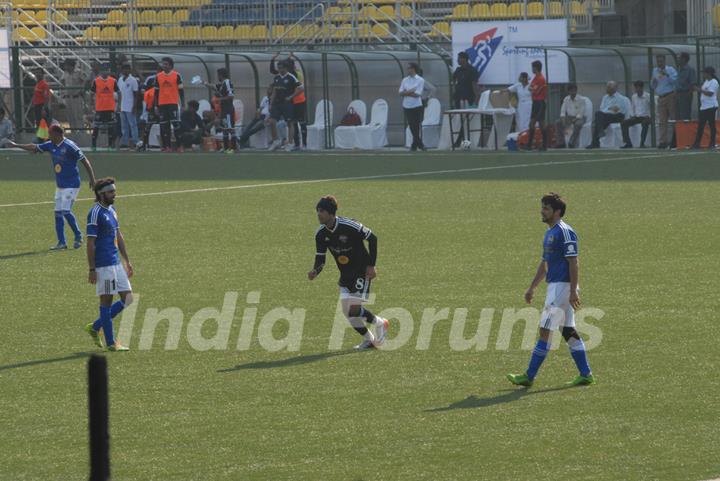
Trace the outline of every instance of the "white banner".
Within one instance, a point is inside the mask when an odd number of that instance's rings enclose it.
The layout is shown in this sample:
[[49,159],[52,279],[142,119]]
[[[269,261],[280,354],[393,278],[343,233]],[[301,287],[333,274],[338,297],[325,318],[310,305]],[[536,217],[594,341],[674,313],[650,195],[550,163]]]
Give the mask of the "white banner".
[[9,34],[8,29],[0,28],[0,88],[11,88],[11,83],[10,70],[11,65],[10,61],[9,40]]
[[514,84],[521,72],[527,72],[532,79],[531,63],[536,60],[543,62],[543,71],[549,83],[565,83],[569,81],[568,60],[564,53],[551,50],[547,51],[547,60],[549,65],[545,65],[545,51],[538,48],[517,48],[532,46],[568,46],[567,19],[552,20],[452,22],[452,35],[454,62],[457,62],[457,54],[464,51],[469,55],[471,64],[480,72],[480,83],[488,85]]

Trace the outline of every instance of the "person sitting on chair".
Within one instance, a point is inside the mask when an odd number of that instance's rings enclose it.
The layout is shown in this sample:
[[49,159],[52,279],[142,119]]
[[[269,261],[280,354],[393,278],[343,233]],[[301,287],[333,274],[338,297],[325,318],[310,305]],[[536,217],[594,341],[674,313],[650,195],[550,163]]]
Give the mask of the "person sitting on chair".
[[567,88],[568,94],[564,99],[561,108],[560,117],[556,123],[557,141],[556,148],[565,148],[565,133],[568,127],[572,127],[572,133],[568,143],[570,148],[577,148],[578,139],[583,126],[586,121],[586,117],[590,112],[585,112],[586,106],[586,98],[577,94],[578,89],[576,84],[569,84]]
[[599,138],[605,135],[605,131],[610,124],[623,122],[627,113],[627,98],[617,92],[617,83],[613,81],[608,81],[606,88],[606,95],[603,96],[599,110],[595,112],[593,127],[593,136],[592,143],[586,147],[589,149],[599,148]]
[[632,97],[631,101],[632,111],[631,117],[622,121],[621,125],[624,145],[621,147],[624,149],[632,148],[633,146],[629,136],[629,128],[637,124],[642,124],[641,138],[640,143],[640,148],[644,148],[648,131],[651,124],[650,109],[650,96],[644,92],[644,81],[638,80],[634,82],[635,92]]

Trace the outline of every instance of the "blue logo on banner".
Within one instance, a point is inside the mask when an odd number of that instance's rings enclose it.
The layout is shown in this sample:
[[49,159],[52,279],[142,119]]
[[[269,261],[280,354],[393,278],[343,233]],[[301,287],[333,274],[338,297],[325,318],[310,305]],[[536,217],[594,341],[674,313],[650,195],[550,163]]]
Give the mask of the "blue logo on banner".
[[473,39],[472,47],[465,50],[469,58],[469,63],[475,67],[479,74],[481,76],[501,43],[503,38],[502,36],[494,37],[497,31],[497,27],[476,35]]

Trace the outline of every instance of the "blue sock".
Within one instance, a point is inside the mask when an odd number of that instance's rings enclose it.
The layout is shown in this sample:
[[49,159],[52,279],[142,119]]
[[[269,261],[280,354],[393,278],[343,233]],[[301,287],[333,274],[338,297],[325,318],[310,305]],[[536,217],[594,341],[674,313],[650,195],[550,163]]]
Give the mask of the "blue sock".
[[64,222],[62,213],[59,211],[55,211],[55,226],[57,238],[59,244],[66,244],[66,241],[64,231]]
[[80,230],[75,215],[70,211],[62,211],[63,215],[65,219],[68,223],[72,230],[75,236],[75,239],[78,240],[82,238],[82,234]]
[[106,341],[106,345],[109,346],[113,345],[115,343],[113,330],[113,326],[111,312],[111,307],[100,306],[100,318],[102,321],[102,325],[104,334]]
[[568,340],[568,345],[570,349],[570,353],[574,360],[581,376],[587,376],[591,374],[591,370],[587,358],[584,342],[581,340],[573,337]]
[[[125,306],[122,300],[118,300],[110,308],[110,314],[111,318],[115,318],[124,308]],[[93,324],[93,329],[97,331],[103,326],[103,322],[102,318],[98,318]]]
[[541,339],[538,340],[531,357],[527,371],[527,375],[530,380],[534,379],[537,373],[548,353],[549,347],[549,343]]

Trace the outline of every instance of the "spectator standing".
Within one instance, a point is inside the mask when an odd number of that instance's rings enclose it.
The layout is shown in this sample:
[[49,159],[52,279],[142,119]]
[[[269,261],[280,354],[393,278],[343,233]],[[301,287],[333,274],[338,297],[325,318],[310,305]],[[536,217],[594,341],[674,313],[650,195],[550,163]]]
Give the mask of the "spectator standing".
[[613,81],[609,81],[606,87],[606,95],[603,96],[599,110],[595,112],[593,127],[593,136],[592,143],[586,148],[599,148],[599,138],[604,136],[606,128],[613,123],[621,123],[625,118],[628,113],[627,110],[628,99],[617,92],[617,83]]
[[665,149],[670,147],[670,142],[671,136],[669,130],[671,126],[669,121],[676,119],[676,88],[675,84],[678,76],[677,71],[671,66],[666,66],[666,59],[665,55],[657,55],[656,60],[657,66],[653,69],[651,82],[651,86],[658,98],[657,112],[659,127],[659,142],[658,149]]
[[679,55],[678,62],[676,88],[676,99],[677,103],[676,110],[676,120],[691,120],[693,93],[697,84],[697,75],[695,69],[689,65],[690,56],[687,52],[683,52]]
[[404,111],[406,120],[410,129],[412,137],[411,151],[426,150],[421,137],[421,125],[424,114],[424,108],[422,102],[422,92],[424,88],[424,80],[418,73],[418,65],[415,63],[409,63],[407,70],[408,75],[402,80],[399,90],[399,94],[402,98],[402,104]]
[[518,79],[518,82],[507,88],[507,91],[515,94],[517,98],[517,104],[515,107],[515,115],[516,131],[520,132],[527,130],[529,128],[533,102],[529,82],[529,76],[527,72],[521,72]]
[[6,113],[4,109],[0,107],[0,148],[5,147],[7,142],[14,140],[14,127],[12,121],[6,117]]
[[701,87],[695,89],[699,92],[700,98],[699,124],[695,140],[692,148],[700,148],[700,144],[706,123],[709,123],[710,131],[710,140],[708,148],[713,149],[716,144],[716,123],[715,119],[718,108],[718,94],[719,84],[713,67],[706,67],[703,71],[704,82]]
[[32,103],[34,115],[34,120],[36,129],[39,125],[41,120],[44,119],[49,123],[50,115],[49,108],[51,96],[51,93],[49,85],[44,77],[44,71],[41,69],[37,69],[35,73],[36,81],[33,92]]
[[62,92],[62,99],[65,105],[66,118],[71,130],[75,132],[83,129],[85,123],[84,119],[85,105],[85,85],[86,79],[82,72],[76,70],[76,62],[72,59],[66,59],[63,64],[63,72],[61,76],[61,82],[64,88]]
[[[479,96],[479,72],[469,62],[469,58],[467,52],[460,52],[457,58],[458,66],[453,73],[452,77],[453,87],[453,108],[457,109],[468,108],[477,104],[477,100]],[[461,122],[460,132],[455,142],[455,147],[459,146],[465,137],[464,129]]]
[[629,136],[629,128],[637,124],[642,124],[640,148],[644,148],[648,131],[651,124],[650,107],[650,101],[649,94],[644,92],[644,82],[639,80],[634,83],[635,92],[632,97],[631,102],[632,111],[629,118],[622,121],[621,125],[624,145],[621,147],[625,149],[634,147],[633,146]]
[[[292,99],[302,91],[302,86],[295,76],[289,72],[289,65],[287,61],[283,60],[278,63],[279,74],[275,76],[273,83],[273,92],[270,99],[270,122],[272,139],[273,141],[270,150],[275,150],[281,147],[281,143],[278,138],[277,127],[277,122],[284,119],[288,128],[288,141],[294,138],[294,116]],[[287,149],[292,149],[289,145]]]
[[159,117],[161,136],[162,152],[172,152],[172,124],[176,123],[178,119],[178,110],[183,108],[185,101],[183,83],[182,78],[178,72],[174,70],[174,62],[172,58],[164,56],[161,60],[161,66],[162,70],[157,73],[155,77],[155,90],[154,101],[155,113]]
[[[120,93],[120,106],[121,128],[122,132],[121,145],[126,145],[131,148],[135,148],[139,141],[137,119],[135,109],[139,95],[139,81],[130,72],[131,68],[129,64],[123,64],[120,77],[118,81],[118,86]],[[132,143],[128,143],[131,139]]]
[[[304,73],[299,63],[291,52],[286,61],[288,72],[296,78],[301,88],[297,94],[292,98],[293,110],[293,116],[292,123],[294,124],[293,133],[293,138],[295,147],[295,151],[307,146],[307,100],[305,92],[304,77]],[[278,76],[279,72],[275,67],[275,62],[280,53],[276,53],[273,57],[270,64],[270,73]]]
[[534,76],[530,84],[530,89],[532,96],[532,107],[530,119],[528,143],[526,149],[531,151],[534,139],[535,127],[536,123],[538,124],[542,135],[542,150],[547,150],[547,131],[545,127],[546,100],[547,94],[547,83],[545,78],[542,73],[542,62],[535,60],[531,65]]
[[115,114],[117,110],[117,105],[115,95],[119,91],[116,79],[109,75],[109,65],[104,65],[101,70],[100,74],[93,82],[90,90],[95,94],[95,118],[92,133],[92,150],[95,151],[97,147],[97,139],[101,128],[107,129],[108,135],[108,148],[114,148],[116,137],[116,121]]
[[577,148],[578,138],[583,127],[590,112],[586,112],[586,97],[577,94],[578,89],[576,84],[568,84],[568,94],[564,99],[562,103],[559,120],[556,123],[556,147],[561,148],[566,147],[565,142],[565,133],[568,127],[572,127],[572,133],[568,143],[570,148]]

